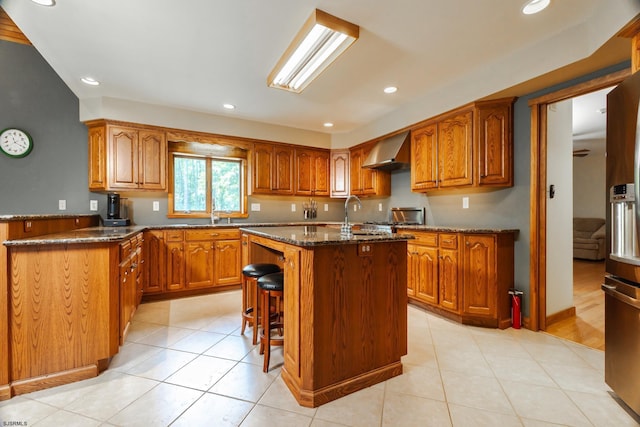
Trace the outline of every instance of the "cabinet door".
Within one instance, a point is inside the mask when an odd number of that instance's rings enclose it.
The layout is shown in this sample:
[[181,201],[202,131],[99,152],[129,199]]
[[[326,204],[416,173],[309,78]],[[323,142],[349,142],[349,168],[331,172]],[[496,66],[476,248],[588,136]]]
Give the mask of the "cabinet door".
[[[495,237],[491,235],[466,235],[464,249],[463,305],[463,312],[469,314],[496,317],[497,313],[497,293],[496,248]],[[507,298],[507,295],[500,295],[501,298]]]
[[240,240],[235,239],[231,240],[220,240],[215,243],[215,285],[220,286],[237,284],[241,283],[241,264],[242,252]]
[[200,241],[198,242],[188,242],[185,244],[186,248],[185,260],[186,276],[186,288],[195,288],[212,287],[215,282],[214,271],[214,259],[215,241]]
[[[377,195],[377,171],[372,169],[360,167],[360,169],[362,192],[363,195]],[[361,165],[365,162],[370,153],[373,148],[373,145],[369,145],[362,149]]]
[[293,194],[294,190],[293,183],[293,175],[294,167],[293,163],[294,151],[292,147],[276,145],[273,154],[274,158],[273,167],[273,174],[272,191],[279,194]]
[[416,266],[414,267],[417,271],[416,278],[415,295],[417,299],[430,304],[438,304],[438,249],[424,246],[416,246],[416,250],[414,255]]
[[421,191],[437,187],[437,126],[435,123],[416,130],[412,131],[411,146],[411,187],[412,191]]
[[164,132],[141,130],[139,133],[139,172],[138,183],[140,188],[152,190],[166,190],[167,148],[167,144]]
[[183,242],[167,242],[166,247],[167,247],[166,266],[167,271],[166,274],[166,289],[169,291],[180,290],[184,288],[184,276],[185,262]]
[[109,160],[109,186],[113,189],[136,189],[138,186],[138,131],[120,127],[109,127],[109,151],[111,156]]
[[472,184],[472,112],[468,111],[444,120],[438,123],[437,133],[438,149],[438,183],[439,187],[448,187]]
[[349,151],[331,151],[331,158],[330,172],[331,176],[331,188],[330,197],[346,197],[349,195],[350,187],[350,180]]
[[89,190],[105,190],[108,184],[106,174],[107,155],[106,151],[107,147],[106,138],[106,126],[97,126],[95,127],[91,127],[88,132],[89,150]]
[[513,182],[512,134],[512,108],[510,103],[489,107],[482,107],[477,110],[478,144],[478,184],[492,186],[511,186]]
[[271,193],[272,177],[273,149],[273,145],[271,144],[256,143],[254,146],[252,170],[252,193]]
[[314,151],[313,156],[313,164],[314,186],[312,195],[319,196],[329,196],[330,192],[329,185],[330,187],[330,163],[329,152],[325,151]]
[[355,149],[350,152],[350,194],[357,195],[363,195],[363,189],[361,177],[361,174],[363,159],[362,149]]
[[407,294],[410,298],[415,296],[415,289],[417,285],[419,279],[417,273],[418,269],[417,264],[417,245],[407,244]]
[[312,195],[314,188],[314,167],[313,150],[295,149],[295,169],[296,183],[295,192],[299,195]]
[[459,274],[458,267],[458,249],[445,249],[439,248],[438,276],[439,294],[439,303],[441,307],[454,312],[459,312],[458,293]]
[[135,294],[135,275],[131,273],[131,259],[126,259],[120,265],[119,273],[120,281],[120,317],[119,322],[120,344],[123,344],[132,314],[135,303],[134,304]]
[[148,231],[144,233],[144,255],[145,261],[144,265],[145,277],[143,291],[145,293],[155,293],[164,291],[166,281],[166,272],[165,268],[166,264],[165,260],[166,250],[164,243],[163,232],[159,231]]

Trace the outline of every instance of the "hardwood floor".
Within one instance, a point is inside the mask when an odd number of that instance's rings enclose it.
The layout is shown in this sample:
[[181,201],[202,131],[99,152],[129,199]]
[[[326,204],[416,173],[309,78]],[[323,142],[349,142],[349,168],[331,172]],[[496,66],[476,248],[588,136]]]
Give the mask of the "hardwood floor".
[[580,343],[595,349],[604,350],[604,294],[600,287],[603,281],[605,266],[603,261],[590,261],[574,259],[573,266],[574,282],[573,293],[576,310],[576,317],[565,319],[548,326],[546,333]]

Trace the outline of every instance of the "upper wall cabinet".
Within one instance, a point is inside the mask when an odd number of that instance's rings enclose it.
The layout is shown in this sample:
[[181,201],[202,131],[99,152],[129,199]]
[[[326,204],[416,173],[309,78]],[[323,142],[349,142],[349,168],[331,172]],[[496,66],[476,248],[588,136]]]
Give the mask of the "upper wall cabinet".
[[350,189],[352,195],[361,196],[386,196],[390,195],[390,173],[383,171],[366,168],[362,167],[375,143],[373,142],[358,146],[350,149]]
[[477,102],[433,119],[412,130],[411,151],[411,177],[412,191],[423,192],[439,189],[472,187],[508,187],[513,185],[513,135],[512,131],[513,115],[512,111],[514,98],[505,98],[500,100]]
[[329,152],[325,150],[309,149],[295,147],[295,195],[322,196],[329,196],[329,177],[330,159]]
[[142,190],[167,191],[167,145],[165,132],[158,130],[125,125],[100,120],[86,123],[89,129],[89,189],[93,191],[132,190]]
[[252,193],[257,194],[273,194],[294,195],[293,169],[294,147],[290,146],[266,143],[255,143],[254,147],[252,167]]
[[331,179],[330,178],[331,184],[330,196],[338,198],[348,196],[350,192],[350,155],[349,150],[336,150],[331,152],[331,163],[330,167]]

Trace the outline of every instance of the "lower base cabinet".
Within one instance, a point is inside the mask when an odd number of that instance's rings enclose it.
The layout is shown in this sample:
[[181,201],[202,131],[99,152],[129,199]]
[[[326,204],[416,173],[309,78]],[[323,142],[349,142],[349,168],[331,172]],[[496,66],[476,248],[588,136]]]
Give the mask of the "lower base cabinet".
[[203,228],[182,230],[178,229],[145,231],[147,259],[146,266],[146,279],[144,294],[160,297],[178,292],[187,293],[191,291],[210,290],[219,287],[241,284],[241,250],[240,233],[238,228]]
[[506,328],[510,326],[510,299],[508,293],[509,288],[513,287],[514,275],[514,231],[491,233],[454,233],[399,230],[400,234],[412,235],[416,238],[407,244],[408,256],[408,294],[409,300],[446,317],[468,324],[491,327]]

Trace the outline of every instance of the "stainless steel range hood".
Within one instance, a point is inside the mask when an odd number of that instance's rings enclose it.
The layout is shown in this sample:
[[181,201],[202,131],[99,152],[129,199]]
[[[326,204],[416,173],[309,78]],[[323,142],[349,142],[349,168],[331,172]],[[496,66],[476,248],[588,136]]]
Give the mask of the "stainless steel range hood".
[[408,169],[410,166],[410,132],[407,131],[379,141],[374,147],[365,161],[362,166],[368,168],[389,171],[401,169]]

